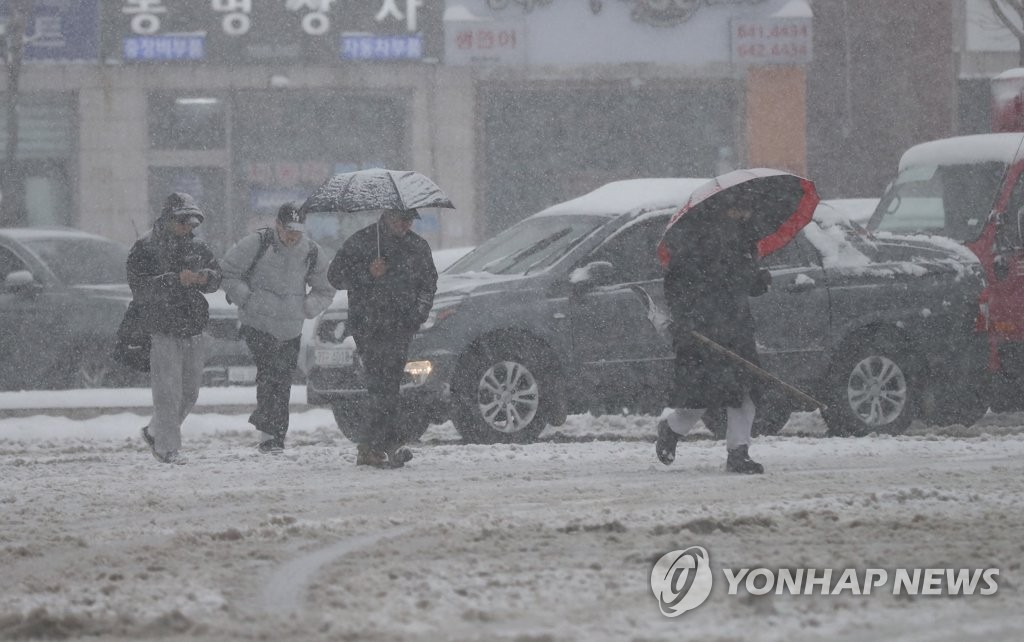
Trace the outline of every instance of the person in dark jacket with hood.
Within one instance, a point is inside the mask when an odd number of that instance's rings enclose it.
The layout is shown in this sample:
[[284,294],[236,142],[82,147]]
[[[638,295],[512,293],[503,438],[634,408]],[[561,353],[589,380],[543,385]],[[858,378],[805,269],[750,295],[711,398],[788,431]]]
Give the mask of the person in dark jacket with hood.
[[364,367],[371,406],[369,425],[358,443],[357,465],[369,465],[379,467],[400,467],[411,458],[411,451],[403,446],[399,418],[399,391],[411,338],[428,317],[436,290],[437,274],[429,243],[409,228],[419,216],[416,210],[385,210],[377,222],[355,233],[345,242],[332,261],[328,273],[328,280],[335,288],[348,290],[349,314],[346,327],[356,342],[357,353]]
[[152,231],[136,242],[131,249],[127,262],[128,281],[139,308],[142,328],[151,335],[150,372],[154,409],[150,425],[142,429],[142,435],[157,460],[163,463],[184,464],[187,459],[179,452],[181,445],[181,424],[192,408],[197,398],[209,342],[203,332],[209,319],[208,304],[203,293],[216,291],[220,287],[221,273],[217,260],[208,246],[194,237],[193,230],[203,222],[204,215],[189,194],[173,193],[167,197]]
[[665,296],[672,316],[671,332],[676,354],[671,415],[659,422],[656,455],[666,465],[674,462],[677,439],[691,430],[707,409],[727,409],[727,471],[751,474],[763,473],[763,466],[750,458],[748,451],[755,411],[754,401],[759,395],[759,385],[754,375],[735,360],[700,341],[693,334],[694,330],[754,364],[758,363],[754,334],[755,328],[748,298],[767,292],[771,273],[758,267],[757,241],[749,223],[752,205],[724,193],[718,200],[724,211],[709,224],[689,227],[686,233],[677,235],[664,281]]

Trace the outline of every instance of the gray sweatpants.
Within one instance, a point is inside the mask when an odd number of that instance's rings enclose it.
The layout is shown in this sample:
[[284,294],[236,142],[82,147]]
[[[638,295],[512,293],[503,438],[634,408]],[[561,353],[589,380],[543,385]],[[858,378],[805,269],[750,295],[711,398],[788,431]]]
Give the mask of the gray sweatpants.
[[161,456],[179,450],[181,446],[181,425],[197,399],[210,338],[204,334],[185,338],[159,334],[153,334],[150,360],[150,375],[154,408],[149,431],[155,442],[154,450]]
[[[739,446],[748,445],[751,440],[752,426],[755,414],[755,407],[749,395],[745,393],[740,407],[727,407],[727,424],[726,435],[727,449],[733,449]],[[666,419],[671,430],[681,436],[687,435],[704,414],[706,409],[675,408]]]

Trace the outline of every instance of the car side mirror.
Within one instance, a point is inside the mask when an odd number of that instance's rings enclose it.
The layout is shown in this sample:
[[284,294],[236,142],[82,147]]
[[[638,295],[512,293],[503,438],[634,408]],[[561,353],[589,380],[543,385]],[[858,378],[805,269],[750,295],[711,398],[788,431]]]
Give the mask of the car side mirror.
[[3,286],[6,291],[21,294],[34,292],[39,289],[39,285],[36,281],[32,273],[27,270],[17,270],[9,273],[3,281]]
[[594,261],[574,270],[570,275],[570,282],[576,290],[584,290],[609,284],[613,282],[615,274],[615,269],[613,264],[607,261]]

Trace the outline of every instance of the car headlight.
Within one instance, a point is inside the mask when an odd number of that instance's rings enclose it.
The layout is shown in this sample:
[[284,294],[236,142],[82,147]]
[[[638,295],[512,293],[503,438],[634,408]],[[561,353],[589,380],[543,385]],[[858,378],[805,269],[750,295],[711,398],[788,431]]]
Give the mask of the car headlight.
[[420,329],[422,330],[426,330],[431,328],[441,321],[454,315],[457,310],[457,306],[443,307],[445,308],[432,309],[428,316],[427,320],[423,324]]
[[428,378],[432,371],[432,362],[424,360],[422,361],[411,361],[406,363],[404,370],[405,374],[409,376],[412,382],[416,385],[422,385]]

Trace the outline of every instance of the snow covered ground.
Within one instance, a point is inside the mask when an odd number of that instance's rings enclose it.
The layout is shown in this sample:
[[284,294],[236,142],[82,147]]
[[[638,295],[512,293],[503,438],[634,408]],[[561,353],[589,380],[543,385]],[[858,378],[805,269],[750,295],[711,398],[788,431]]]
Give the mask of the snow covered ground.
[[[196,414],[184,426],[188,466],[158,465],[136,435],[146,417],[125,413],[80,420],[41,415],[0,420],[0,639],[197,640],[609,640],[1011,640],[1024,636],[1021,566],[1024,520],[1019,504],[1024,488],[1024,416],[992,414],[974,428],[939,429],[915,425],[907,436],[828,439],[816,414],[795,415],[782,436],[757,440],[752,452],[769,470],[762,478],[725,474],[723,445],[703,433],[681,444],[675,466],[663,467],[653,458],[653,418],[577,416],[533,445],[462,445],[450,425],[431,427],[408,467],[394,472],[354,467],[355,447],[342,437],[327,409],[295,413],[287,450],[281,457],[258,455],[245,415]],[[755,567],[841,569],[999,568],[998,590],[993,596],[893,596],[891,586],[865,595],[728,595],[723,570]],[[707,603],[675,619],[662,616],[650,585],[651,567],[664,553],[697,545],[709,551],[715,586]]]

